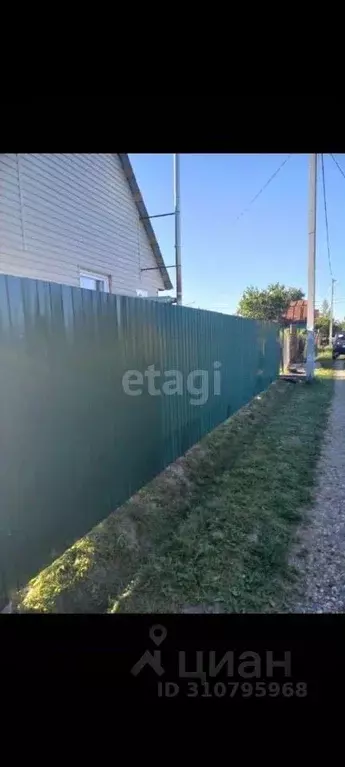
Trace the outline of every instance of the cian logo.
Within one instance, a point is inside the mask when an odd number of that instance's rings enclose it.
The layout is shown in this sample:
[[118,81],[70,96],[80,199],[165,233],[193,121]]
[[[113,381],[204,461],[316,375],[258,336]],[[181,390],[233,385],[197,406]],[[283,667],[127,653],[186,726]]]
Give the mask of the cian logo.
[[[165,671],[161,663],[161,650],[156,650],[152,653],[147,650],[132,668],[131,672],[135,677],[140,673],[145,666],[149,665],[158,676],[162,676],[165,672]],[[167,631],[165,627],[158,624],[150,628],[149,636],[156,646],[159,646],[165,639],[167,635]]]

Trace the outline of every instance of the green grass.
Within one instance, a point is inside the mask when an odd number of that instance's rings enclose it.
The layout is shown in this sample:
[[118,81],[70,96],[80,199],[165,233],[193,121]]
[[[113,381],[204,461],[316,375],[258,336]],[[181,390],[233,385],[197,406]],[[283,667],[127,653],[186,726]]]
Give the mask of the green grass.
[[325,348],[319,351],[316,358],[316,361],[320,363],[321,367],[325,369],[330,369],[333,367],[332,352],[332,347],[325,347]]
[[324,364],[326,365],[323,365],[319,368],[315,370],[315,375],[317,379],[323,378],[324,379],[332,379],[334,374],[333,373],[333,365],[334,364],[330,365]]
[[216,605],[224,612],[273,611],[284,609],[287,595],[294,586],[295,572],[288,564],[288,556],[296,525],[310,499],[314,480],[314,473],[333,389],[332,381],[318,370],[317,380],[311,385],[276,382],[268,391],[215,430],[174,465],[165,471],[119,510],[115,512],[34,579],[15,601],[18,609],[52,612],[178,612],[191,609],[214,610]]

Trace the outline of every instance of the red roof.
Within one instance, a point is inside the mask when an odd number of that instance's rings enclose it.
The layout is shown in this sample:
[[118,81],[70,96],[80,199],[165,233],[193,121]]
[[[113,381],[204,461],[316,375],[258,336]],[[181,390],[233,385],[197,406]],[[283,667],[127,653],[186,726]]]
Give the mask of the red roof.
[[[291,302],[287,310],[283,315],[283,319],[290,322],[307,322],[307,315],[308,301],[304,299],[299,300]],[[315,309],[315,318],[319,316],[319,311]]]

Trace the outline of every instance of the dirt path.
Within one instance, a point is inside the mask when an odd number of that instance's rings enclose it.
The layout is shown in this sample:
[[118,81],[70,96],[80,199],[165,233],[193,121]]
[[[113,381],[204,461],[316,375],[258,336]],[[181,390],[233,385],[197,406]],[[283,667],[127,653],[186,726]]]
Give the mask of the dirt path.
[[299,530],[299,542],[293,555],[292,562],[300,572],[302,577],[300,592],[290,609],[294,612],[345,612],[345,373],[343,360],[335,363],[335,390],[322,450],[317,468],[318,478],[314,504],[308,515],[308,523]]

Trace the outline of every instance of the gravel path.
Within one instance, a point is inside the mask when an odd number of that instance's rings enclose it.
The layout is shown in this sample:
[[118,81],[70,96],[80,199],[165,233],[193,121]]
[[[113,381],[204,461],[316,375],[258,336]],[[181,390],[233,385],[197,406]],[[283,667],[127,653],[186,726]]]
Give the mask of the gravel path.
[[293,605],[291,612],[345,612],[345,373],[343,360],[335,363],[336,371],[335,390],[324,442],[317,469],[318,480],[314,504],[308,515],[309,524],[299,530],[299,541],[291,561],[298,569],[302,576],[300,593]]

